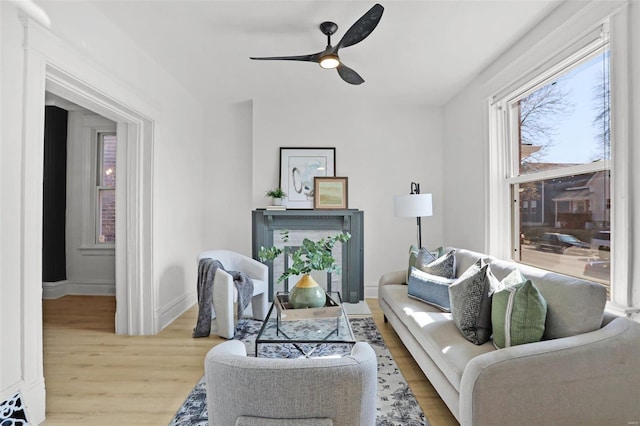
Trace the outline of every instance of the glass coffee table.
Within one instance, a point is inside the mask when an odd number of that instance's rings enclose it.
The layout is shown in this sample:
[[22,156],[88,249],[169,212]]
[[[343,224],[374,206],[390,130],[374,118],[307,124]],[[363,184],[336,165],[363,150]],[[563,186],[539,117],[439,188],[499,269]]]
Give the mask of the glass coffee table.
[[356,341],[347,316],[343,307],[339,292],[326,292],[332,299],[340,303],[329,317],[319,317],[299,318],[305,316],[300,312],[296,312],[295,319],[288,320],[283,315],[281,319],[275,300],[271,307],[261,329],[258,334],[255,343],[255,355],[259,356],[259,345],[266,344],[291,344],[303,355],[308,358],[319,348],[325,344],[344,344],[353,346]]

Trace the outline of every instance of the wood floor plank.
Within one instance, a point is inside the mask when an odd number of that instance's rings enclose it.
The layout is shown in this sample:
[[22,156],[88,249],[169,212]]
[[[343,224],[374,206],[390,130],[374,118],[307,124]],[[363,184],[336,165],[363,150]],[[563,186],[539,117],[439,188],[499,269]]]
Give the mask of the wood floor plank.
[[[156,336],[121,336],[114,333],[115,301],[114,297],[80,296],[67,296],[59,299],[43,301],[43,331],[45,384],[47,392],[46,426],[105,425],[167,425],[190,391],[203,374],[203,362],[208,349],[225,340],[216,336],[195,339],[190,336],[197,319],[197,306],[192,307]],[[376,323],[388,347],[432,426],[458,425],[456,421],[405,348],[389,324],[384,324],[382,314],[376,299],[367,299]]]

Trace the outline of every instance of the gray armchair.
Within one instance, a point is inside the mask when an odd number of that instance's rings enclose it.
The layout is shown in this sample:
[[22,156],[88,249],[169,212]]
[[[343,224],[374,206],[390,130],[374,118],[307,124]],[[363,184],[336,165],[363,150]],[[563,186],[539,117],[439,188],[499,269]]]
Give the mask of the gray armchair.
[[269,426],[273,425],[338,426],[370,426],[376,423],[377,358],[374,351],[367,343],[359,342],[354,345],[351,355],[339,358],[281,359],[247,357],[245,344],[235,339],[219,344],[210,350],[205,359],[205,373],[209,419],[209,426]]

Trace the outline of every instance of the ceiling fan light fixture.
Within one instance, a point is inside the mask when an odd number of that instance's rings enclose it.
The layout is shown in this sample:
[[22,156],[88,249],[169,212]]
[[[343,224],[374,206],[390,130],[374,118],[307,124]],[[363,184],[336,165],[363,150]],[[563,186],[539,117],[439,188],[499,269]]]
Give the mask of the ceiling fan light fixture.
[[319,60],[319,64],[322,68],[327,69],[334,69],[340,65],[340,62],[338,56],[334,54],[329,54],[324,56]]

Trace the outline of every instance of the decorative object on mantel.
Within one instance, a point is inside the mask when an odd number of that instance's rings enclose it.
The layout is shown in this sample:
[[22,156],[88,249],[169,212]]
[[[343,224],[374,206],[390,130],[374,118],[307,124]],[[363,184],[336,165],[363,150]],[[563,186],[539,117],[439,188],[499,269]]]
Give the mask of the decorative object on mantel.
[[266,210],[275,211],[284,211],[286,210],[286,206],[282,205],[269,205],[265,207]]
[[314,209],[348,209],[348,177],[314,177]]
[[[339,273],[339,268],[331,252],[336,243],[344,243],[352,237],[346,232],[315,241],[305,238],[301,246],[291,253],[293,263],[281,275],[278,279],[278,283],[291,276],[302,276],[289,295],[289,302],[293,308],[316,308],[324,306],[326,301],[326,293],[309,274],[315,270]],[[262,246],[259,251],[258,256],[261,262],[272,261],[285,250],[274,246],[268,248]],[[281,235],[284,242],[288,241],[290,231],[283,231]]]
[[283,199],[288,195],[282,189],[278,187],[267,191],[265,195],[265,196],[273,198],[272,199],[272,205],[275,206],[281,206]]
[[420,194],[420,184],[411,181],[411,191],[409,195],[396,195],[394,198],[394,214],[398,217],[417,217],[417,234],[418,248],[422,248],[421,239],[421,217],[428,216],[432,216],[432,194]]
[[335,176],[335,148],[298,148],[280,147],[280,188],[288,194],[286,203],[287,208],[294,209],[311,209],[314,205],[314,177],[319,176]]

